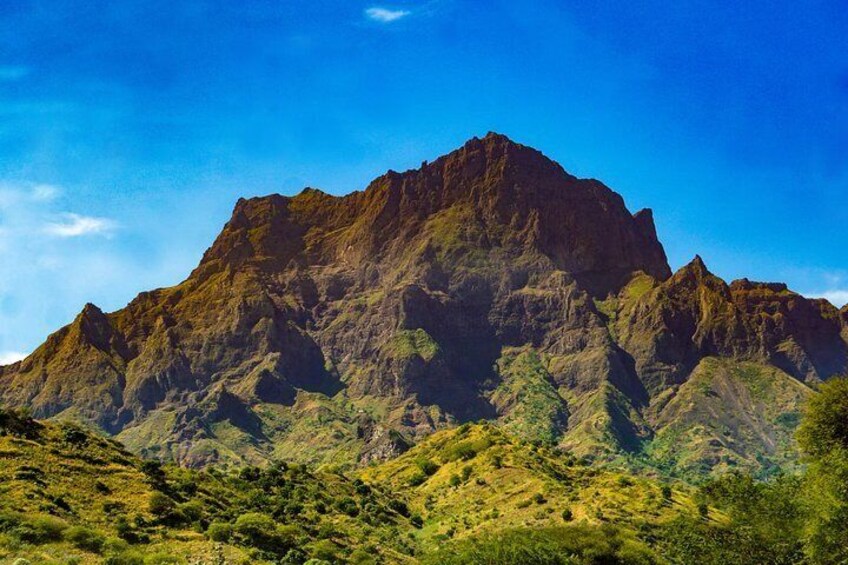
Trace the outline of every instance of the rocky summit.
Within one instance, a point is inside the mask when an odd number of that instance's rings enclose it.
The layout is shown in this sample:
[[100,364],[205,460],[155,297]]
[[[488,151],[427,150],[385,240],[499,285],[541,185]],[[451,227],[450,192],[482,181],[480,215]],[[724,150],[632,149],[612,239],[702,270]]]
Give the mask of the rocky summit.
[[526,440],[560,446],[580,456],[631,458],[678,473],[710,473],[737,467],[766,471],[795,464],[794,432],[801,405],[816,383],[848,370],[848,310],[795,294],[784,285],[741,280],[728,284],[711,273],[699,257],[672,274],[649,209],[631,213],[620,196],[597,180],[577,179],[539,152],[493,132],[413,171],[384,173],[365,189],[339,198],[308,187],[294,197],[276,195],[239,201],[229,222],[187,280],[174,287],[142,293],[122,310],[107,314],[91,304],[22,362],[0,368],[0,404],[29,407],[37,418],[82,419],[115,436],[135,452],[188,465],[262,463],[275,459],[353,464],[395,456],[439,429],[474,420],[490,420]]

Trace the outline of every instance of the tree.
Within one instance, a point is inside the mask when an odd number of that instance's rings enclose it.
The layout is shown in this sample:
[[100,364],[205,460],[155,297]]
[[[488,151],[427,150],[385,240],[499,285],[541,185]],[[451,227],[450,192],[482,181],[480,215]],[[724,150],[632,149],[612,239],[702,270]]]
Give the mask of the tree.
[[808,401],[797,435],[799,444],[808,457],[809,466],[805,479],[803,498],[808,514],[806,553],[811,563],[848,563],[848,378],[834,378],[822,384],[818,393]]
[[152,514],[161,520],[168,518],[175,509],[175,503],[169,496],[155,490],[150,497],[148,508],[151,514]]
[[236,521],[234,525],[233,530],[241,539],[245,545],[261,548],[267,548],[273,546],[276,537],[275,535],[277,526],[272,517],[266,514],[253,512],[241,515]]
[[819,393],[813,396],[807,403],[802,421],[797,433],[799,444],[804,451],[813,459],[819,459],[831,453],[835,450],[848,450],[848,378],[836,378],[823,383],[819,389]]

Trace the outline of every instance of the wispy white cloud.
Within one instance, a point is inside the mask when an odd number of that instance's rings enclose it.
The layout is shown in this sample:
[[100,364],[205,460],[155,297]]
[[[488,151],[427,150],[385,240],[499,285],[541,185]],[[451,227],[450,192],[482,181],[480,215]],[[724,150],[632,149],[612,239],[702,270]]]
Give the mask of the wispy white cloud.
[[20,66],[0,66],[0,82],[13,82],[21,79],[28,75],[30,70],[28,67]]
[[107,235],[113,231],[117,226],[116,222],[107,218],[89,216],[85,216],[73,213],[64,213],[61,221],[47,223],[44,229],[46,233],[62,238],[77,237],[87,235],[100,234]]
[[397,9],[390,9],[379,7],[372,7],[365,10],[365,14],[369,19],[383,23],[390,23],[409,15],[411,12],[407,10]]
[[31,195],[34,200],[39,201],[52,201],[62,192],[59,188],[53,185],[47,184],[35,184],[31,190]]
[[848,304],[848,289],[833,289],[819,293],[810,293],[809,296],[820,298],[824,298],[836,306],[841,307]]
[[20,352],[12,351],[4,351],[0,353],[0,366],[12,364],[25,358],[26,354]]

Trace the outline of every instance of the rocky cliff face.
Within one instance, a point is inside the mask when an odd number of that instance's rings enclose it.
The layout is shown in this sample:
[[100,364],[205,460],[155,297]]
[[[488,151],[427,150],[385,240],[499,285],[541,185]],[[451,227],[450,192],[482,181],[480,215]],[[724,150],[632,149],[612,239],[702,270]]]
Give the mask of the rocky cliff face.
[[[492,133],[414,171],[384,174],[363,191],[338,198],[310,188],[291,198],[278,195],[239,201],[230,220],[188,280],[175,287],[142,294],[121,311],[106,315],[91,305],[23,362],[0,369],[0,398],[4,404],[29,405],[38,417],[66,415],[90,420],[141,452],[197,465],[217,461],[261,461],[272,457],[343,462],[390,456],[437,428],[480,418],[495,419],[524,435],[585,453],[643,450],[668,423],[663,408],[705,359],[714,357],[767,366],[801,387],[847,370],[846,312],[788,291],[784,286],[738,281],[729,286],[710,273],[699,258],[672,276],[648,209],[631,215],[621,197],[598,181],[577,179],[538,152]],[[729,447],[719,455],[746,460],[769,449]]]

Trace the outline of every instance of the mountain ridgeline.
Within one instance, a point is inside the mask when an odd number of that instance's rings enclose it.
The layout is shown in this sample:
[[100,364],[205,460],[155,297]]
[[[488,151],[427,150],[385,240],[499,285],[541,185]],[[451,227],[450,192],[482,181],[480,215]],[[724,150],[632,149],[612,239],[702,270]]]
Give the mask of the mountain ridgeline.
[[574,178],[538,151],[491,133],[414,171],[385,173],[363,190],[339,198],[308,187],[293,198],[276,195],[239,201],[229,222],[187,280],[174,287],[142,293],[125,308],[108,315],[91,304],[22,362],[0,368],[0,405],[30,407],[33,416],[82,419],[101,428],[136,452],[189,465],[262,463],[276,459],[353,464],[396,456],[438,429],[473,420],[490,420],[528,441],[559,446],[579,456],[636,457],[674,473],[711,473],[739,467],[762,472],[795,464],[794,430],[801,405],[818,382],[848,371],[848,310],[792,293],[785,285],[741,280],[728,284],[711,273],[699,257],[672,274],[648,209],[632,215],[620,196],[598,181]]

